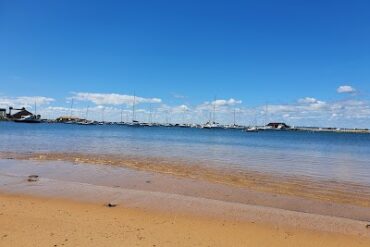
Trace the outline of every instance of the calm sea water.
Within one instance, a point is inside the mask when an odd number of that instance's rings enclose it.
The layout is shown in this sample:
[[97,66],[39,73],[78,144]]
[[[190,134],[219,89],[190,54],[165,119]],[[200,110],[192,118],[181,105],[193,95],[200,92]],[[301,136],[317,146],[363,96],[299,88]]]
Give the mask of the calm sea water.
[[302,175],[320,179],[352,182],[370,185],[370,134],[350,134],[270,131],[254,133],[248,133],[237,130],[218,130],[158,127],[147,127],[139,128],[120,126],[86,126],[59,124],[24,124],[4,122],[0,122],[0,152],[76,152],[101,154],[132,155],[177,159],[226,168],[251,171],[272,172],[285,175]]

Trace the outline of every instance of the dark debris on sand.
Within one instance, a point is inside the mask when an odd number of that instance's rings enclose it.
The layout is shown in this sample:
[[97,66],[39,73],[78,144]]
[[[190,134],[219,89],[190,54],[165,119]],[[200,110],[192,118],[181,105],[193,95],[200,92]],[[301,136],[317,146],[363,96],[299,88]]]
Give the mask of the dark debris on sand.
[[107,206],[105,207],[113,208],[111,207],[116,207],[117,205],[118,204],[109,203],[105,205]]
[[34,182],[38,181],[39,176],[37,175],[32,175],[28,176],[28,177],[27,181],[30,182]]

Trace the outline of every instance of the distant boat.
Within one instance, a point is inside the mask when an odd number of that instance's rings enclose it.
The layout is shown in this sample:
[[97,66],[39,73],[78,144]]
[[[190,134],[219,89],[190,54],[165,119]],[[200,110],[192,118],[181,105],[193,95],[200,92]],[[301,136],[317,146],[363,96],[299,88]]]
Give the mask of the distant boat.
[[141,127],[141,125],[139,121],[135,120],[134,120],[131,122],[127,123],[127,126],[136,127]]
[[42,122],[39,115],[30,115],[28,116],[24,116],[19,119],[15,119],[14,122],[21,123],[40,123]]
[[214,122],[208,122],[202,126],[202,128],[207,129],[224,129],[224,125],[223,127],[221,124]]
[[78,124],[81,125],[94,125],[96,124],[92,121],[84,120],[86,121],[82,121],[76,123]]
[[258,127],[254,126],[252,126],[247,128],[243,131],[248,132],[258,132],[259,128],[258,130]]

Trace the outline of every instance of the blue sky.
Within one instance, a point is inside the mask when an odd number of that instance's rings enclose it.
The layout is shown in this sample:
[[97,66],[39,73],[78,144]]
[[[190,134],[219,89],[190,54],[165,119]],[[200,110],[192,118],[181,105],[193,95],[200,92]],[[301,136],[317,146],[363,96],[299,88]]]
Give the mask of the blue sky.
[[[34,1],[0,0],[0,106],[18,103],[32,108],[32,97],[37,97],[40,110],[48,114],[64,114],[62,108],[69,108],[70,97],[75,97],[75,112],[88,106],[94,109],[106,109],[108,118],[117,119],[117,110],[123,107],[129,109],[129,99],[120,96],[135,94],[144,99],[138,107],[142,109],[145,119],[145,111],[172,111],[174,121],[185,118],[175,113],[186,111],[186,121],[206,121],[207,106],[217,105],[218,121],[230,122],[230,112],[237,108],[241,122],[248,123],[262,121],[267,104],[269,120],[282,120],[295,124],[370,127],[369,93],[370,89],[370,1],[141,1]],[[352,90],[338,93],[339,86],[350,86]],[[97,94],[110,100],[96,100]],[[152,102],[153,97],[161,102]],[[41,97],[51,99],[43,101]]]

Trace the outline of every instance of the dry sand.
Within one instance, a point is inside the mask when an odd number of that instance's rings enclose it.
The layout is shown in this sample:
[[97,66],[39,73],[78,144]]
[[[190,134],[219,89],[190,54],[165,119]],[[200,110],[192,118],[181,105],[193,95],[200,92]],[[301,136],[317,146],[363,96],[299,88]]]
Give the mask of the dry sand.
[[121,205],[110,208],[100,204],[78,202],[58,199],[50,199],[16,195],[1,195],[0,196],[0,246],[152,246],[285,246],[336,246],[370,246],[370,238],[336,233],[329,233],[262,224],[224,220],[220,218],[215,218],[167,213],[163,213],[139,209],[126,208]]

